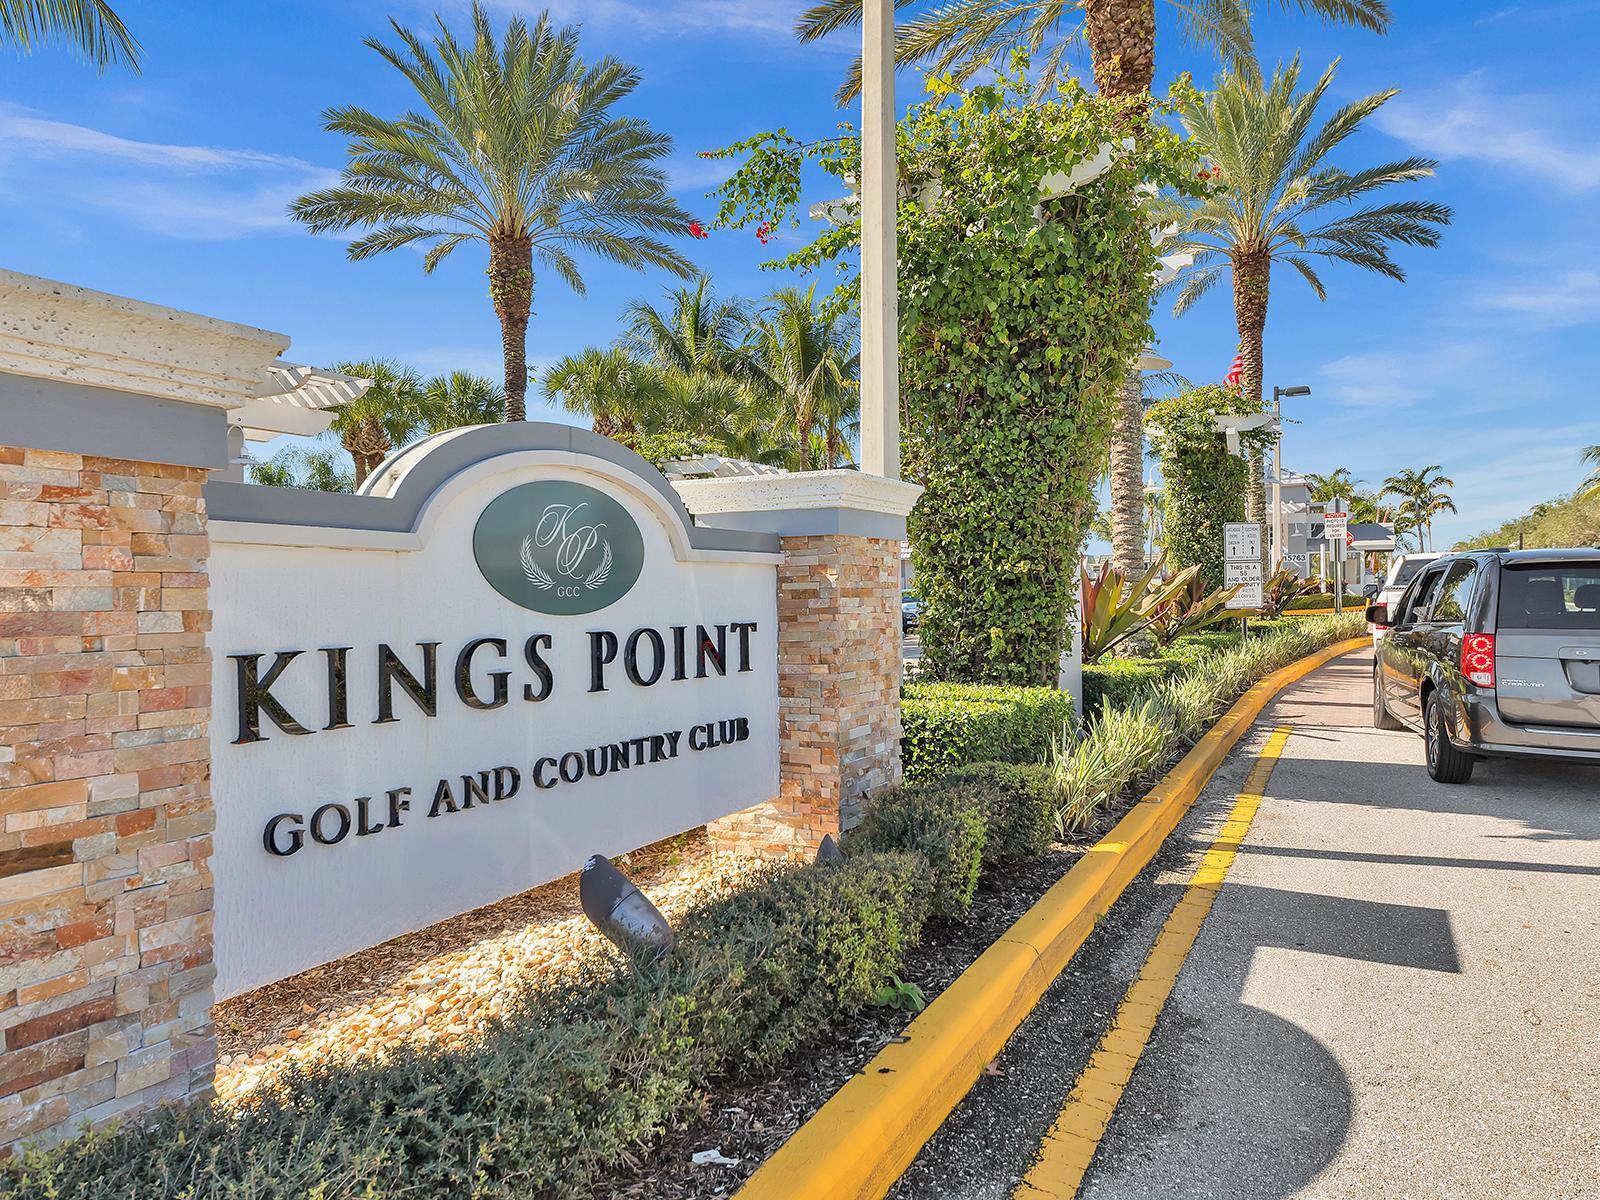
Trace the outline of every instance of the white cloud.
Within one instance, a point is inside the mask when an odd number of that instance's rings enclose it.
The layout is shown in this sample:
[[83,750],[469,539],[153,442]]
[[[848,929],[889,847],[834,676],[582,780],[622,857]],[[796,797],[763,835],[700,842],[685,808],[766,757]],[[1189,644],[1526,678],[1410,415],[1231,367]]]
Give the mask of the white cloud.
[[1491,355],[1480,343],[1452,342],[1432,345],[1354,353],[1334,359],[1319,368],[1321,380],[1315,394],[1321,399],[1357,409],[1385,409],[1406,408],[1426,400],[1452,394],[1453,381],[1488,367]]
[[247,149],[139,141],[76,124],[35,116],[13,108],[0,107],[0,156],[10,168],[10,197],[18,198],[18,178],[26,171],[28,203],[46,203],[65,209],[81,206],[112,212],[131,225],[155,234],[188,240],[219,240],[292,229],[287,205],[308,190],[329,185],[338,173],[295,157]]
[[1600,319],[1600,269],[1575,269],[1564,271],[1554,271],[1546,278],[1521,281],[1503,286],[1486,286],[1479,295],[1479,300],[1486,308],[1533,318],[1541,329],[1558,328],[1590,323]]
[[519,14],[531,20],[542,9],[548,9],[554,19],[562,22],[609,27],[624,26],[640,34],[700,37],[710,34],[741,34],[792,40],[794,23],[807,5],[796,0],[549,0],[545,3],[534,3],[529,0],[490,0],[491,7],[507,14]]
[[1466,159],[1506,168],[1576,193],[1600,190],[1600,145],[1580,124],[1565,132],[1554,128],[1550,113],[1556,106],[1531,97],[1495,93],[1480,74],[1474,73],[1441,90],[1403,94],[1378,111],[1373,120],[1379,129],[1415,147],[1421,153],[1445,160]]

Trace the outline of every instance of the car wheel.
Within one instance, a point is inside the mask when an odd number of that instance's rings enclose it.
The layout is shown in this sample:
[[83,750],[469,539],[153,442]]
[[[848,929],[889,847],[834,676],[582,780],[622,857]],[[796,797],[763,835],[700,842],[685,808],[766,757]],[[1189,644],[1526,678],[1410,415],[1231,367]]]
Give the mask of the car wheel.
[[1424,735],[1428,773],[1434,781],[1449,784],[1463,784],[1470,779],[1476,761],[1473,756],[1458,749],[1450,742],[1445,725],[1444,697],[1436,690],[1430,697],[1424,715],[1425,731]]
[[1384,702],[1380,671],[1375,667],[1373,679],[1373,725],[1375,729],[1387,731],[1396,731],[1404,728],[1404,724],[1389,713]]

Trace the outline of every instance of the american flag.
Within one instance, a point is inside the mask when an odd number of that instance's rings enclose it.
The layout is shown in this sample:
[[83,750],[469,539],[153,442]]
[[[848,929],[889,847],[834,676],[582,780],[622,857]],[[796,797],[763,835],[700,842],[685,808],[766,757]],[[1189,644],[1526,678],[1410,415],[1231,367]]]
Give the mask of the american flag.
[[1224,380],[1225,386],[1236,389],[1242,388],[1243,365],[1242,356],[1236,355]]

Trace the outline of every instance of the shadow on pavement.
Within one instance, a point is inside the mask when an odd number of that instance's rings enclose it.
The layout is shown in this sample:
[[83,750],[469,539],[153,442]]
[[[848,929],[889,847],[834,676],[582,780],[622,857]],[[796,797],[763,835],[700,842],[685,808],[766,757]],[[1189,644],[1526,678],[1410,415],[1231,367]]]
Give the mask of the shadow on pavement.
[[1511,860],[1476,859],[1281,847],[1248,844],[1240,848],[1242,852],[1256,855],[1411,866],[1459,868],[1600,876],[1600,866]]

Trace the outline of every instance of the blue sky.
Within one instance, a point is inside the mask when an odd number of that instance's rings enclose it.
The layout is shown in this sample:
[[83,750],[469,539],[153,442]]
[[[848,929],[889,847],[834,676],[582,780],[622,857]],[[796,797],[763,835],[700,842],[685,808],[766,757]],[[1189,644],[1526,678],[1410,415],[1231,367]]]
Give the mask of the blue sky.
[[[1600,441],[1592,355],[1600,312],[1600,265],[1592,231],[1600,221],[1600,124],[1593,118],[1600,0],[1395,0],[1395,32],[1383,39],[1268,8],[1256,26],[1264,61],[1302,50],[1309,69],[1341,56],[1340,98],[1393,86],[1404,89],[1367,132],[1341,151],[1348,165],[1419,152],[1442,160],[1438,178],[1419,187],[1457,209],[1441,249],[1401,252],[1408,285],[1331,268],[1326,304],[1288,274],[1276,280],[1267,338],[1267,383],[1312,385],[1285,438],[1287,465],[1322,472],[1343,464],[1370,483],[1403,467],[1443,463],[1463,514],[1438,524],[1441,538],[1483,529],[1579,482],[1579,446]],[[96,75],[58,51],[4,63],[0,75],[0,265],[269,328],[292,335],[297,362],[395,355],[429,373],[458,367],[499,372],[498,330],[486,294],[481,252],[463,249],[430,278],[410,251],[351,265],[339,239],[308,236],[283,214],[291,198],[335,177],[342,142],[321,130],[319,111],[340,102],[396,113],[408,102],[401,80],[360,42],[394,18],[422,25],[438,5],[399,0],[179,5],[123,0],[118,9],[146,46],[145,73]],[[645,83],[627,107],[676,138],[671,174],[684,206],[707,217],[718,168],[696,153],[781,124],[803,135],[826,134],[840,117],[830,98],[851,51],[849,40],[803,48],[788,34],[800,0],[554,0],[556,15],[581,24],[587,54],[612,53],[641,66]],[[668,281],[592,262],[584,299],[549,281],[537,293],[528,357],[538,363],[611,338],[627,299],[658,294]],[[1216,380],[1235,352],[1231,303],[1221,288],[1182,320],[1159,314],[1159,347],[1191,379]],[[750,233],[722,233],[686,247],[725,293],[756,295],[777,283]],[[1159,78],[1187,69],[1208,80],[1214,65],[1176,39],[1164,3]],[[902,77],[903,98],[917,99],[915,79]],[[460,21],[464,5],[445,3],[446,15]],[[536,7],[496,0],[502,12]]]

